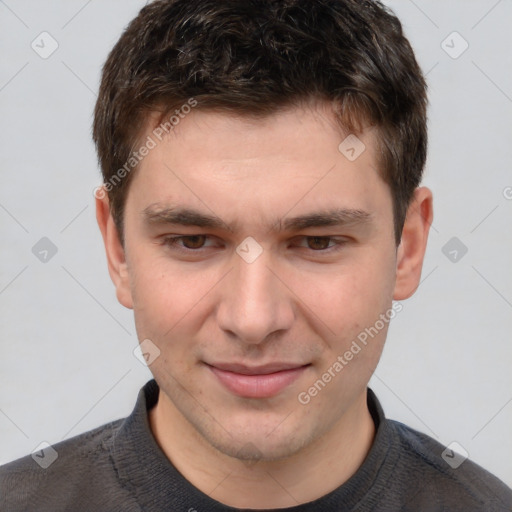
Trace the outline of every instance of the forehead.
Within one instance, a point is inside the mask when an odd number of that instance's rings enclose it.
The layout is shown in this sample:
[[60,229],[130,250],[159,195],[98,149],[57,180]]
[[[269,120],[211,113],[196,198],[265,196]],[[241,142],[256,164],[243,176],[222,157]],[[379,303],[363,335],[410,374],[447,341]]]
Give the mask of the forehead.
[[[334,109],[334,103],[313,98],[304,99],[295,105],[284,106],[271,113],[252,114],[190,105],[197,105],[197,101],[191,98],[162,116],[160,112],[149,113],[143,122],[144,126],[139,136],[139,146],[144,144],[149,136],[157,147],[157,152],[151,151],[152,155],[159,153],[168,145],[173,145],[172,151],[178,154],[181,145],[187,152],[191,146],[197,149],[204,149],[208,152],[196,151],[192,158],[199,161],[203,155],[208,158],[217,157],[225,160],[273,157],[277,154],[287,158],[302,160],[305,153],[309,159],[318,157],[318,153],[336,153],[341,142],[347,137],[354,139],[355,135],[350,133]],[[357,137],[365,141],[367,155],[374,152],[374,144],[377,134],[377,128],[366,126],[362,133],[358,133]],[[361,125],[365,124],[363,115],[360,120]],[[358,116],[350,116],[352,120]]]
[[328,106],[317,105],[309,107],[294,107],[263,117],[257,118],[212,111],[192,110],[180,117],[169,133],[161,137],[155,130],[155,116],[148,125],[142,140],[152,139],[154,145],[139,165],[129,192],[141,213],[154,204],[164,209],[168,205],[189,206],[206,214],[221,211],[235,222],[240,215],[267,218],[269,224],[291,211],[297,216],[304,208],[325,210],[340,207],[369,212],[379,207],[375,204],[376,193],[390,192],[377,171],[375,132],[369,128],[356,136],[342,130],[336,118]]

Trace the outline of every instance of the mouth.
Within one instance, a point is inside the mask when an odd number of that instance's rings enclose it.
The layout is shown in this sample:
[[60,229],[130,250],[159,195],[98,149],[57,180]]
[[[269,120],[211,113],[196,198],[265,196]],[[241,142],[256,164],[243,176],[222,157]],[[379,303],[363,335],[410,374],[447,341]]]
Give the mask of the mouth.
[[216,378],[227,390],[236,395],[247,398],[269,398],[276,395],[289,386],[302,375],[310,364],[303,365],[299,364],[281,363],[272,363],[267,365],[251,367],[239,364],[217,363],[206,365]]

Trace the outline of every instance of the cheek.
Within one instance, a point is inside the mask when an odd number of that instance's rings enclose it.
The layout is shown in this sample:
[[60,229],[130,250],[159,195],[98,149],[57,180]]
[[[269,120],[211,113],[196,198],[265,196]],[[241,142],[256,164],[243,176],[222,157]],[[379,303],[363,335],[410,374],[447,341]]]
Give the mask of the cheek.
[[139,248],[132,252],[130,261],[131,284],[134,307],[135,322],[144,336],[150,337],[150,333],[153,337],[169,328],[185,313],[181,310],[186,308],[186,288],[183,280],[178,273],[172,274],[161,259],[156,258],[153,251]]
[[[364,330],[374,325],[382,313],[386,313],[391,306],[392,297],[394,286],[393,262],[392,258],[384,259],[382,255],[378,258],[363,258],[356,264],[345,267],[320,277],[316,275],[314,279],[307,278],[302,281],[301,288],[301,296],[307,298],[303,301],[311,310],[318,319],[326,340],[331,348],[337,351],[344,350]],[[385,336],[386,329],[381,328],[379,338]]]
[[155,255],[153,251],[145,251],[139,250],[132,259],[131,282],[135,321],[139,335],[163,342],[176,336],[186,330],[191,321],[197,322],[197,315],[202,315],[205,301],[205,297],[219,279],[218,273],[211,271],[200,271],[193,265],[171,264],[167,258]]

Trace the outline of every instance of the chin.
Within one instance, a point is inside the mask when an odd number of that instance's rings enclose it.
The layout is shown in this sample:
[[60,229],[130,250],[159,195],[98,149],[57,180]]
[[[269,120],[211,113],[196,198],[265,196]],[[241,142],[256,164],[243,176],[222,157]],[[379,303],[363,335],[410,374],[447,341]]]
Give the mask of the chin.
[[270,443],[263,435],[258,435],[251,438],[249,435],[239,439],[227,438],[229,439],[207,439],[207,441],[219,451],[227,456],[238,459],[248,465],[254,464],[259,461],[271,461],[289,458],[301,450],[305,443],[295,438],[291,441],[289,437],[285,436],[281,439],[277,439]]
[[217,450],[225,455],[244,461],[248,464],[261,460],[275,460],[287,458],[294,455],[306,446],[315,437],[306,431],[307,427],[303,422],[291,424],[292,414],[288,420],[286,415],[277,419],[269,427],[269,422],[259,422],[253,417],[229,424],[225,422],[222,426],[216,425],[213,430],[203,427],[196,427],[205,440]]

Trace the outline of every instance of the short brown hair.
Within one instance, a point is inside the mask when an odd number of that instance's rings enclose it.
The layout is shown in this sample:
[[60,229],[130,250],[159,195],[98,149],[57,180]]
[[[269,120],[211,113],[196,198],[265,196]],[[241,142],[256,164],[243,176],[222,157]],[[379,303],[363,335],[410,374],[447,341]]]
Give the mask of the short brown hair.
[[123,209],[132,174],[126,166],[144,130],[150,113],[160,112],[159,122],[173,110],[194,100],[194,108],[219,110],[250,116],[266,116],[310,98],[331,101],[342,127],[356,134],[368,123],[378,129],[379,171],[392,192],[396,245],[400,242],[405,216],[415,188],[420,184],[427,152],[426,105],[426,83],[399,20],[378,1],[366,0],[157,0],[144,7],[126,29],[110,53],[104,66],[94,117],[93,136],[109,198],[113,217],[123,241]]

